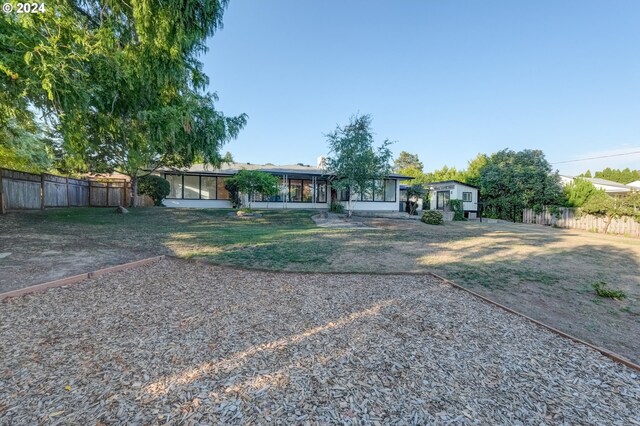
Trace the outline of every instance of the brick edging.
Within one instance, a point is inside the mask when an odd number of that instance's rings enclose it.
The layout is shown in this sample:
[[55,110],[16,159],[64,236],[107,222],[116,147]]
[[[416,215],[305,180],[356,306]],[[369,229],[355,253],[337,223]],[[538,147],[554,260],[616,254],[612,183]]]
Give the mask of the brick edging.
[[161,255],[119,265],[112,266],[94,271],[39,284],[3,293],[0,293],[0,302],[10,298],[23,296],[27,294],[44,291],[48,289],[58,287],[70,285],[78,283],[90,278],[94,278],[113,272],[121,271],[156,262],[164,259],[165,255]]
[[521,317],[542,327],[560,336],[571,340],[575,342],[586,346],[601,353],[603,355],[636,371],[640,371],[640,365],[637,364],[619,355],[598,346],[594,345],[576,337],[548,325],[542,322],[492,300],[489,298],[453,282],[430,271],[429,274],[439,279],[457,289],[461,290],[481,299],[486,302]]

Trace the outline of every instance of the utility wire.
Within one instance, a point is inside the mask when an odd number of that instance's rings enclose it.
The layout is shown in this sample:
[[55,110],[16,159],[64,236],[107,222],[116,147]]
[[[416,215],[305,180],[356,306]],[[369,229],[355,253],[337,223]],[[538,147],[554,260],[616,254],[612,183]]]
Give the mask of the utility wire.
[[632,152],[620,154],[617,154],[601,156],[586,158],[582,159],[570,160],[562,161],[551,163],[549,164],[562,164],[567,163],[584,161],[596,159],[606,158],[620,156],[636,154],[640,154],[640,151],[636,151]]

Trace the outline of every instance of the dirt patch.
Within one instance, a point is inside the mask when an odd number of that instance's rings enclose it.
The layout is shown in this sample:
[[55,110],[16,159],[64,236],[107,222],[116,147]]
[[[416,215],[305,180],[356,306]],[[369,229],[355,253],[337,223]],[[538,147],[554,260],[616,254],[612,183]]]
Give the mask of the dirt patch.
[[340,214],[329,213],[325,215],[315,215],[311,217],[318,227],[325,228],[340,228],[344,229],[357,228],[372,228],[372,226],[366,224],[364,219],[360,217],[347,217],[346,215]]

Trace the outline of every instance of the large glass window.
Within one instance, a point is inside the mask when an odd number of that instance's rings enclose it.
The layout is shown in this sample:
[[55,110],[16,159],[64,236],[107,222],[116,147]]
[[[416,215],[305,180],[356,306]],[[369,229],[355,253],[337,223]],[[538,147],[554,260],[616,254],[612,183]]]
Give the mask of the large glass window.
[[230,196],[229,197],[229,192],[224,186],[225,182],[225,178],[223,177],[217,177],[217,199],[222,200],[229,200]]
[[164,176],[166,180],[169,181],[170,187],[170,192],[167,198],[182,198],[182,175],[176,175],[168,174]]
[[293,202],[301,202],[302,200],[302,180],[295,179],[291,179],[289,182],[290,196],[290,201]]
[[313,200],[313,188],[312,181],[308,180],[304,180],[303,183],[302,198],[302,202],[312,202]]
[[201,199],[205,199],[210,200],[216,199],[216,177],[210,176],[201,176]]
[[184,180],[183,199],[199,199],[200,187],[200,176],[185,175]]
[[349,190],[347,189],[341,189],[339,193],[339,200],[342,201],[349,201]]
[[377,180],[375,181],[374,182],[374,201],[385,201],[384,182],[386,181],[381,180]]
[[374,187],[373,185],[374,181],[370,181],[370,183],[367,187],[363,188],[362,201],[373,201],[374,194],[373,193]]
[[390,180],[385,180],[385,190],[384,188],[385,197],[384,197],[386,202],[395,202],[396,200],[396,180],[388,179]]
[[327,186],[325,182],[323,182],[317,184],[317,190],[316,194],[317,198],[316,197],[316,202],[321,203],[326,203],[327,201]]

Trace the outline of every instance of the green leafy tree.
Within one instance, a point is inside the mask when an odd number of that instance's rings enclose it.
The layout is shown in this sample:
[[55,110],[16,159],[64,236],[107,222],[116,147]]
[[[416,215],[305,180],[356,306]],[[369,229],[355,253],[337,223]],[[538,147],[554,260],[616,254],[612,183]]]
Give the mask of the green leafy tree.
[[326,135],[330,153],[326,160],[325,164],[328,171],[337,177],[332,183],[333,187],[339,190],[349,190],[349,198],[347,205],[348,216],[352,215],[355,202],[352,197],[355,192],[361,194],[371,189],[373,181],[384,179],[389,174],[392,154],[389,148],[392,142],[385,140],[378,148],[374,147],[374,141],[371,129],[371,115],[356,116],[352,117],[346,126],[337,126],[333,132]]
[[465,177],[465,172],[457,170],[455,167],[449,167],[445,165],[440,169],[426,173],[425,177],[428,182],[435,182],[451,180],[464,181]]
[[614,197],[607,195],[604,191],[600,190],[591,195],[581,208],[581,212],[605,218],[605,226],[603,233],[607,233],[612,220],[625,216],[634,217],[637,221],[640,217],[640,192],[635,191],[623,196],[618,196]]
[[137,190],[139,195],[148,195],[153,201],[155,206],[161,206],[163,205],[162,201],[170,194],[170,185],[168,181],[160,176],[152,175],[146,175],[140,178]]
[[562,189],[558,172],[553,172],[551,166],[540,150],[525,150],[518,152],[505,149],[489,156],[486,165],[482,167],[479,178],[479,185],[486,216],[515,221],[520,217],[523,209],[530,208],[539,211],[546,205],[557,205],[561,201]]
[[0,19],[0,90],[9,103],[0,108],[0,121],[14,118],[25,126],[33,124],[33,115],[28,106],[45,113],[63,137],[63,149],[73,160],[66,163],[95,172],[117,171],[131,176],[135,203],[137,182],[144,169],[162,166],[186,167],[198,160],[217,166],[221,163],[220,146],[235,137],[246,122],[246,116],[226,117],[214,108],[217,95],[205,92],[208,81],[198,56],[206,51],[205,41],[221,27],[226,0],[171,0],[156,2],[126,0],[114,3],[103,0],[81,1],[53,2],[44,14],[3,15]]
[[480,177],[482,170],[486,165],[488,161],[488,155],[480,153],[473,159],[468,162],[468,166],[466,170],[462,174],[461,180],[464,182],[474,186],[479,186],[480,182]]
[[577,178],[563,187],[563,193],[565,201],[564,204],[568,207],[581,207],[597,190],[591,182],[581,178]]
[[259,194],[269,197],[277,194],[279,181],[277,177],[267,172],[251,170],[242,170],[232,177],[227,179],[228,184],[239,192],[247,195],[249,209],[256,196]]
[[626,168],[623,170],[617,169],[605,168],[604,170],[595,172],[595,177],[598,178],[609,180],[623,184],[627,184],[635,181],[640,180],[640,170],[633,170]]
[[422,184],[415,184],[407,187],[406,192],[407,197],[406,204],[406,212],[411,215],[415,215],[418,205],[418,200],[423,197],[423,202],[428,202],[428,199],[426,199],[427,192],[425,188]]
[[49,170],[53,163],[53,156],[44,136],[38,134],[34,134],[21,127],[13,120],[8,122],[6,127],[0,129],[0,167],[35,173],[40,173]]
[[592,178],[592,174],[590,170],[589,169],[584,173],[579,175],[579,177]]
[[412,154],[402,150],[394,162],[393,170],[398,173],[402,173],[401,170],[409,169],[413,169],[422,172],[424,167],[417,154]]

